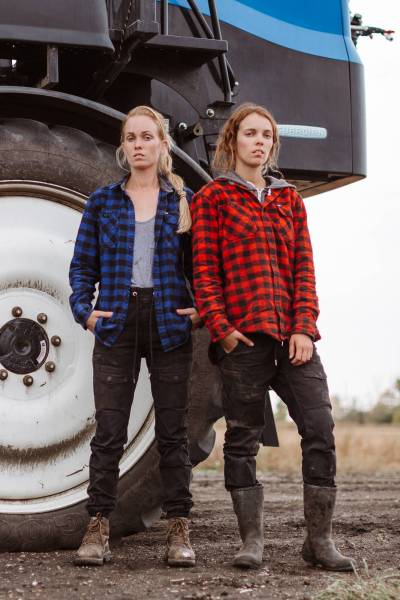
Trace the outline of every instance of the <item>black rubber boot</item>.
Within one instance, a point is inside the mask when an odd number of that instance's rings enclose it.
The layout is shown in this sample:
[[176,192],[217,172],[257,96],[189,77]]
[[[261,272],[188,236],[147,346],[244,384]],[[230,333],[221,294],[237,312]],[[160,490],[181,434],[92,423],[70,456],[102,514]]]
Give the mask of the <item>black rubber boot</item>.
[[234,558],[234,566],[245,568],[257,568],[261,565],[262,559],[264,542],[263,521],[263,507],[264,501],[262,485],[258,484],[252,487],[236,489],[231,491],[234,510],[237,517],[241,539],[243,543],[239,551]]
[[320,566],[326,570],[335,571],[354,571],[354,563],[352,559],[343,555],[337,550],[331,537],[332,529],[332,519],[334,510],[336,495],[336,488],[332,487],[322,487],[304,484],[304,512],[307,530],[307,535],[302,550],[302,556],[305,561],[315,566]]

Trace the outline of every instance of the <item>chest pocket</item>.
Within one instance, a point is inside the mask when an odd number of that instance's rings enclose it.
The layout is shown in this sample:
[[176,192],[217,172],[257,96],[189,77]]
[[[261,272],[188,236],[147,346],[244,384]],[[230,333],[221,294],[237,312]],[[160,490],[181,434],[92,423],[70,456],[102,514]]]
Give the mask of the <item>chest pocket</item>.
[[170,210],[172,211],[165,212],[163,217],[161,233],[161,236],[165,244],[171,245],[171,244],[175,246],[178,242],[179,234],[178,236],[177,231],[179,224],[179,212],[174,210]]
[[283,239],[289,244],[294,244],[295,239],[293,223],[293,215],[290,206],[286,204],[281,203],[277,202],[273,207],[274,211],[273,218],[274,227]]
[[109,247],[113,247],[117,243],[118,237],[118,229],[119,211],[103,210],[99,216],[99,228],[100,244]]
[[256,222],[256,216],[249,209],[242,206],[235,206],[232,202],[225,207],[223,218],[223,236],[229,239],[240,239],[254,237],[258,230]]
[[175,233],[178,228],[179,220],[179,212],[175,211],[169,211],[164,214],[164,222],[168,229],[172,228],[174,233]]

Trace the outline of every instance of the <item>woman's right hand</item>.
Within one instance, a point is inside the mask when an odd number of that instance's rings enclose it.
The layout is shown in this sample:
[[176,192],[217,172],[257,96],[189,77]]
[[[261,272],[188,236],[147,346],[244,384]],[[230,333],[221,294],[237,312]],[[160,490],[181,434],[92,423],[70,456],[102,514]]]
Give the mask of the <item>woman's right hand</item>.
[[98,319],[101,317],[110,318],[113,314],[113,312],[96,310],[93,310],[86,322],[87,329],[89,329],[93,334],[94,332],[95,326]]
[[228,354],[234,350],[240,341],[244,342],[248,346],[252,347],[255,345],[252,341],[237,330],[235,330],[221,340],[220,339],[220,343],[226,353]]

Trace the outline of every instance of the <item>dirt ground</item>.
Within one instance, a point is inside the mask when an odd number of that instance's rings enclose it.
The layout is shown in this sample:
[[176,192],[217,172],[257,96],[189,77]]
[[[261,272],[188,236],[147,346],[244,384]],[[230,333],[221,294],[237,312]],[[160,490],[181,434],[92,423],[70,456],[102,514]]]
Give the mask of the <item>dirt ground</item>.
[[[253,598],[310,600],[336,577],[352,580],[354,574],[336,575],[309,568],[299,556],[304,531],[300,479],[271,476],[260,477],[265,489],[265,528],[266,538],[263,567],[257,571],[240,571],[231,566],[232,556],[239,543],[229,495],[225,492],[221,474],[196,470],[193,485],[195,507],[192,514],[191,537],[197,556],[197,566],[189,569],[172,569],[163,564],[165,521],[160,520],[148,531],[125,539],[113,549],[113,562],[102,567],[74,567],[71,563],[73,552],[0,554],[0,599],[85,600],[97,599],[116,600],[162,599],[187,600],[226,600]],[[365,560],[372,575],[399,568],[400,542],[399,504],[400,500],[400,482],[398,478],[353,476],[339,480],[340,492],[338,500],[334,532],[339,546],[344,553],[354,556],[360,563]]]

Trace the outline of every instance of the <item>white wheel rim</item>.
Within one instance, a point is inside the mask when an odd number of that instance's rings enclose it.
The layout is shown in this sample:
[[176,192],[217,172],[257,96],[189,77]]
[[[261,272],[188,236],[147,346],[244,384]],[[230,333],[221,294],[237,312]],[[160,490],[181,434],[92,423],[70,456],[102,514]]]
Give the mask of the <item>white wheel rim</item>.
[[[90,440],[95,430],[91,357],[94,337],[74,322],[69,306],[68,270],[85,197],[71,190],[39,182],[7,181],[0,183],[0,253],[5,259],[0,262],[0,327],[15,319],[11,311],[19,306],[22,310],[21,318],[37,323],[38,313],[45,313],[48,322],[39,324],[50,341],[53,336],[61,337],[61,346],[48,345],[48,355],[43,365],[30,373],[34,383],[28,387],[23,381],[24,375],[13,372],[0,362],[0,368],[7,372],[6,378],[0,384],[0,513],[27,513],[46,512],[75,504],[85,499],[89,472]],[[120,475],[126,473],[146,452],[154,439],[154,418],[152,397],[146,369],[142,367],[136,390],[128,431],[128,440],[120,465]],[[48,361],[55,364],[55,372],[47,372],[45,365]]]

